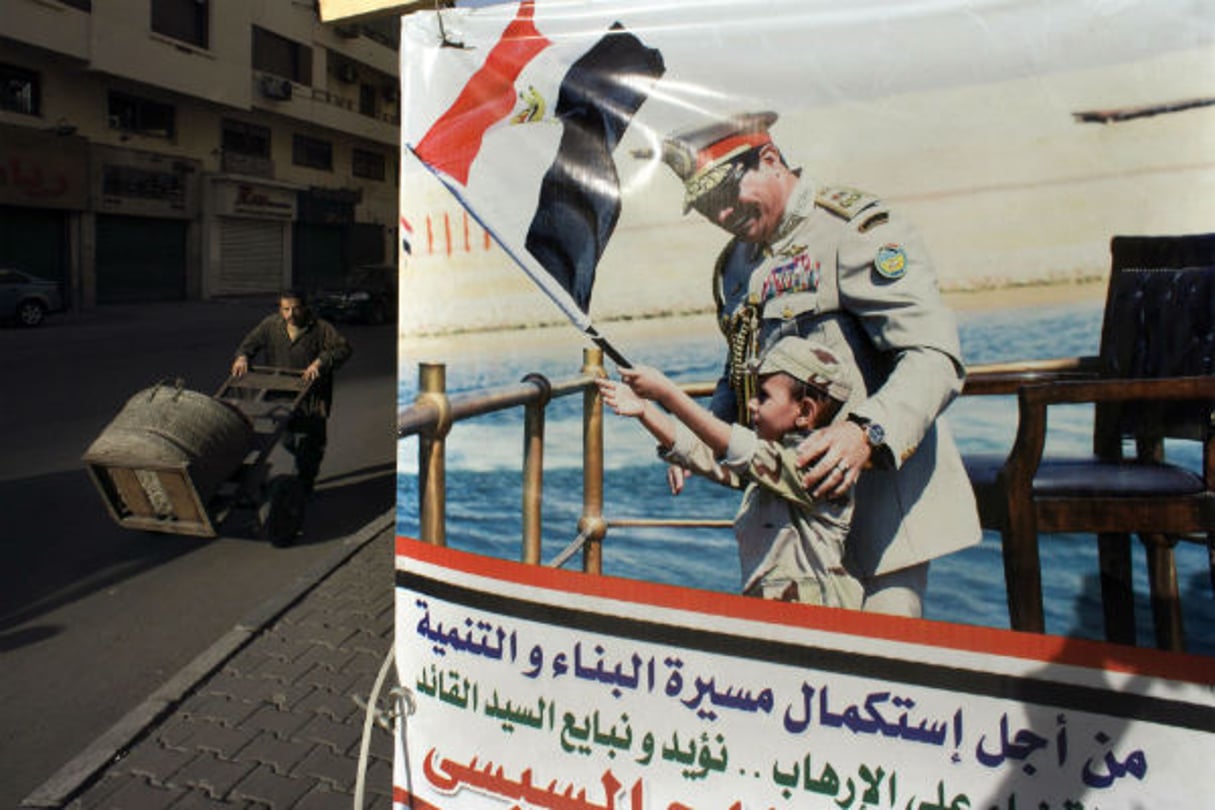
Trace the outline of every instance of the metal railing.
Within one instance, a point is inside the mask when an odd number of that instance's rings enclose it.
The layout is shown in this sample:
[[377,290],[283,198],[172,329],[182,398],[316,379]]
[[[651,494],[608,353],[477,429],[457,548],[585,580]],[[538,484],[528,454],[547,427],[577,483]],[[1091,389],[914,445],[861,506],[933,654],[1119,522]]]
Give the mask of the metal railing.
[[[397,437],[418,436],[419,539],[435,545],[446,545],[446,437],[457,422],[511,408],[524,407],[522,470],[522,561],[531,564],[541,564],[541,512],[543,497],[544,434],[547,407],[553,400],[582,393],[582,432],[583,504],[575,539],[547,565],[559,568],[581,549],[583,572],[602,574],[602,542],[610,528],[730,528],[731,520],[627,517],[610,519],[604,516],[604,414],[602,398],[593,380],[606,375],[602,349],[588,348],[583,351],[583,364],[578,375],[555,383],[540,374],[528,374],[519,383],[450,396],[446,392],[446,367],[442,364],[419,364],[419,392],[414,403],[398,414]],[[1043,361],[980,365],[969,368],[964,396],[1008,395],[1040,376],[1083,372],[1090,363],[1087,357]],[[713,392],[714,382],[685,383],[680,387],[693,397],[707,397]]]
[[[601,352],[587,349],[581,375],[554,385],[540,374],[529,374],[520,383],[451,397],[446,392],[446,370],[444,364],[419,364],[419,392],[414,404],[398,415],[397,437],[418,436],[419,539],[435,545],[446,545],[446,497],[445,452],[446,438],[453,425],[459,421],[515,407],[525,408],[524,429],[522,519],[522,561],[537,565],[540,559],[541,514],[545,413],[550,400],[582,392],[588,398],[599,396],[592,380],[604,373]],[[602,515],[602,417],[588,403],[584,417],[584,514],[580,526],[594,526],[598,536],[587,535],[583,563],[585,571],[597,573],[602,571],[601,551],[594,548],[605,532],[594,519]],[[597,463],[591,459],[598,452]]]
[[[451,396],[446,393],[446,367],[442,364],[419,364],[419,392],[413,404],[398,414],[397,438],[418,436],[419,539],[435,545],[446,545],[446,437],[457,422],[511,408],[524,407],[522,475],[522,562],[539,565],[541,561],[541,511],[543,496],[544,431],[547,407],[553,400],[582,393],[582,435],[583,503],[575,539],[547,565],[559,568],[581,549],[583,572],[602,574],[602,541],[610,527],[653,527],[730,528],[730,520],[624,518],[611,520],[604,517],[604,410],[595,379],[606,375],[602,350],[589,348],[583,351],[583,364],[578,375],[555,383],[540,374],[528,374],[519,383]],[[682,386],[692,396],[708,396],[713,384],[698,383]]]

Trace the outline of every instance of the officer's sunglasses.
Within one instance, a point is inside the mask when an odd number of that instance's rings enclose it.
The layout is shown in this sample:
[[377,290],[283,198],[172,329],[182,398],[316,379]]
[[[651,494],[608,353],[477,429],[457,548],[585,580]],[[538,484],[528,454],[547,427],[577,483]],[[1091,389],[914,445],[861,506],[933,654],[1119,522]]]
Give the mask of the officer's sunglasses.
[[692,204],[693,208],[703,215],[710,218],[718,211],[735,203],[738,197],[742,180],[748,171],[757,167],[759,160],[759,150],[752,150],[733,160],[726,174],[713,188],[699,196]]

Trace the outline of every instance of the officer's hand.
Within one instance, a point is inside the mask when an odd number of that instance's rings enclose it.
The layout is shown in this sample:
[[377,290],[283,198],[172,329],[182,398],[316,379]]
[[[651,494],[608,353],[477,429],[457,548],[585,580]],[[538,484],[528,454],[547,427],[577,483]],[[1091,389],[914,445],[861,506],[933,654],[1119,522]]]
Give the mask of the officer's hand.
[[319,378],[320,374],[320,359],[314,361],[303,371],[302,375],[303,379],[310,382]]
[[239,355],[234,361],[231,370],[231,375],[235,377],[240,377],[245,375],[248,371],[248,359],[243,355]]
[[844,421],[816,430],[797,446],[797,465],[803,471],[802,480],[803,486],[816,498],[826,498],[842,496],[854,485],[863,467],[869,462],[872,450],[860,426],[850,421]]
[[667,479],[670,490],[673,495],[679,495],[682,491],[686,482],[690,476],[690,471],[679,465],[672,464],[667,466]]

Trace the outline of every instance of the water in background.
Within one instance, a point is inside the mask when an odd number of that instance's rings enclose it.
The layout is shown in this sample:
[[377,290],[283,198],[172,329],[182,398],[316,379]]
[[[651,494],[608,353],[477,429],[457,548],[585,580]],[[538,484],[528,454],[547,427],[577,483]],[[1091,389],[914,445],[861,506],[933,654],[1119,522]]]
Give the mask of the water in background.
[[[520,557],[522,410],[514,409],[456,425],[447,442],[447,538],[451,547],[515,561]],[[652,439],[633,421],[608,414],[605,419],[605,515],[609,517],[732,518],[738,495],[697,479],[678,497],[670,497]],[[605,574],[733,593],[740,587],[737,551],[730,529],[612,529],[604,541]],[[1099,341],[1101,303],[1089,303],[958,314],[964,355],[968,364],[1095,354]],[[1008,628],[999,534],[985,531],[981,545],[933,561],[925,607],[926,618]],[[1049,633],[1089,638],[1102,638],[1096,543],[1091,535],[1044,535],[1040,550],[1047,629]],[[543,558],[550,561],[574,538],[581,509],[581,396],[571,396],[552,402],[546,415],[544,461]],[[492,355],[466,354],[446,360],[448,393],[512,383],[535,371],[557,381],[575,375],[580,358],[579,341],[571,330],[569,341],[558,338],[542,343],[500,332]],[[1007,452],[1015,432],[1016,410],[1012,397],[968,397],[957,400],[946,413],[963,452]],[[1215,655],[1215,607],[1205,546],[1182,542],[1176,552],[1189,650]],[[699,332],[654,340],[633,360],[662,368],[680,382],[716,379],[724,353],[720,336]],[[1087,452],[1091,444],[1091,405],[1052,408],[1047,451]],[[406,439],[398,444],[398,532],[417,537],[417,440]],[[1136,542],[1136,602],[1140,639],[1152,639],[1144,554]],[[416,364],[403,357],[399,401],[410,403],[416,394]],[[1170,447],[1170,458],[1199,469],[1197,446]],[[512,351],[512,343],[526,343],[528,348]],[[612,323],[602,330],[611,337]]]

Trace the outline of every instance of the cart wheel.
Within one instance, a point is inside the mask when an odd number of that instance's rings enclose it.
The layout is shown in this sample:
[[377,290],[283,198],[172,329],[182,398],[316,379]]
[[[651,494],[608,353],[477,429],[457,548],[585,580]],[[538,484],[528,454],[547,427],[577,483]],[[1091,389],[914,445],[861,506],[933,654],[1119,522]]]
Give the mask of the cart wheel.
[[284,547],[292,545],[303,523],[306,501],[306,495],[303,484],[297,477],[290,475],[278,475],[269,481],[264,502],[259,507],[259,518],[263,537],[268,538],[276,547]]

